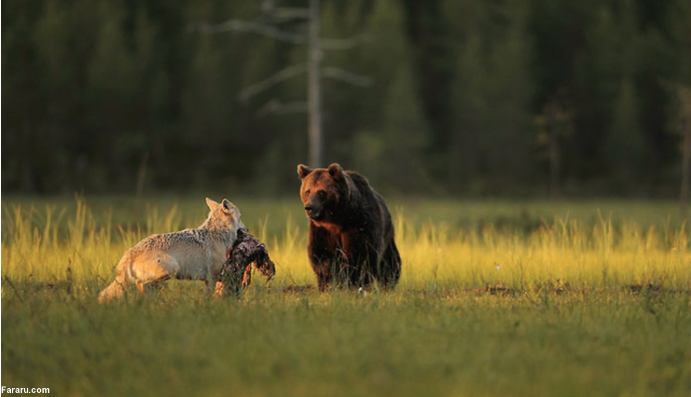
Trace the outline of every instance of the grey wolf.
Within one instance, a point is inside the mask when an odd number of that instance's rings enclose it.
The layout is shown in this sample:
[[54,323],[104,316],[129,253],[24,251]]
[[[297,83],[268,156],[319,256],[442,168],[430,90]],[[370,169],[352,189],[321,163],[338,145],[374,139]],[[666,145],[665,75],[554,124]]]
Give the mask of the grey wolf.
[[206,202],[210,210],[207,218],[199,227],[166,234],[155,234],[147,237],[125,252],[116,267],[116,276],[113,282],[99,294],[98,302],[105,302],[123,295],[127,284],[134,284],[143,295],[147,284],[173,278],[182,279],[205,280],[208,286],[215,286],[227,255],[237,238],[237,230],[244,227],[239,209],[225,198],[220,204],[206,197]]

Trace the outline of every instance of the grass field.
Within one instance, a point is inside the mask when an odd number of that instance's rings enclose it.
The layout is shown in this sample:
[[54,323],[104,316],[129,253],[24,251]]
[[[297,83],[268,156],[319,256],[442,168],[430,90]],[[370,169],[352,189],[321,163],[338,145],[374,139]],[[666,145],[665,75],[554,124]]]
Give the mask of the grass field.
[[240,207],[245,224],[266,243],[277,266],[277,276],[267,285],[257,276],[241,300],[210,300],[201,282],[172,281],[145,299],[134,293],[111,305],[98,306],[95,296],[114,276],[113,268],[123,252],[147,234],[197,226],[207,215],[203,198],[153,197],[139,202],[127,197],[94,197],[87,200],[14,197],[2,201],[2,385],[9,387],[49,387],[52,394],[75,396],[190,396],[302,396],[306,395],[465,396],[688,396],[691,391],[691,235],[672,202],[646,201],[472,201],[390,200],[403,262],[402,280],[394,292],[333,291],[321,294],[304,287],[315,283],[305,252],[307,223],[297,198],[275,199],[230,198]]

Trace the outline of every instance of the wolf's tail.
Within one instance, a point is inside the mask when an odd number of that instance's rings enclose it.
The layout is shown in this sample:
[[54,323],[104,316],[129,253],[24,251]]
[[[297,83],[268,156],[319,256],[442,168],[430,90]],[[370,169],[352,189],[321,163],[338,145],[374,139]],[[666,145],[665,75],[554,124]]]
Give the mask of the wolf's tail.
[[127,281],[127,270],[126,268],[129,263],[129,255],[126,253],[117,265],[117,274],[113,282],[100,292],[98,299],[98,303],[104,303],[116,298],[120,298],[124,294]]

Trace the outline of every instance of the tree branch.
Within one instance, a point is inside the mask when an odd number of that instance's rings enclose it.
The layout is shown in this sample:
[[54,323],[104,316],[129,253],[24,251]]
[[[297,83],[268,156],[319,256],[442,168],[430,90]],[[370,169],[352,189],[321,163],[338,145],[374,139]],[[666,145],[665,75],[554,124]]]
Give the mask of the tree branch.
[[306,63],[299,63],[283,69],[266,79],[252,85],[242,90],[239,95],[239,98],[244,101],[257,94],[281,82],[299,74],[306,72]]
[[[189,31],[199,31],[205,33],[219,33],[233,31],[252,33],[294,44],[307,44],[307,39],[305,35],[282,30],[273,26],[254,21],[230,20],[219,24],[195,23],[189,25]],[[350,49],[370,39],[369,35],[361,35],[344,39],[320,38],[320,49],[325,50],[343,50]],[[307,13],[307,10],[295,9],[286,9],[278,8],[275,12],[281,11],[280,18],[303,18],[303,13]],[[308,14],[305,19],[309,18]]]
[[338,68],[334,67],[327,67],[322,70],[324,76],[337,80],[345,82],[352,85],[363,87],[369,86],[372,82],[370,78]]

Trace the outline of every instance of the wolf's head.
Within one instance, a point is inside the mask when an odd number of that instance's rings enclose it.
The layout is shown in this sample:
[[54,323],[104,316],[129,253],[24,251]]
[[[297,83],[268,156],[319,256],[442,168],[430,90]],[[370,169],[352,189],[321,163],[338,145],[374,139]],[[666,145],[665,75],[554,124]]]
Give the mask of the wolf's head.
[[206,197],[206,203],[210,210],[210,211],[206,220],[200,227],[201,228],[213,231],[226,232],[231,232],[236,234],[238,229],[245,227],[240,218],[241,216],[239,209],[233,204],[224,198],[220,204]]

